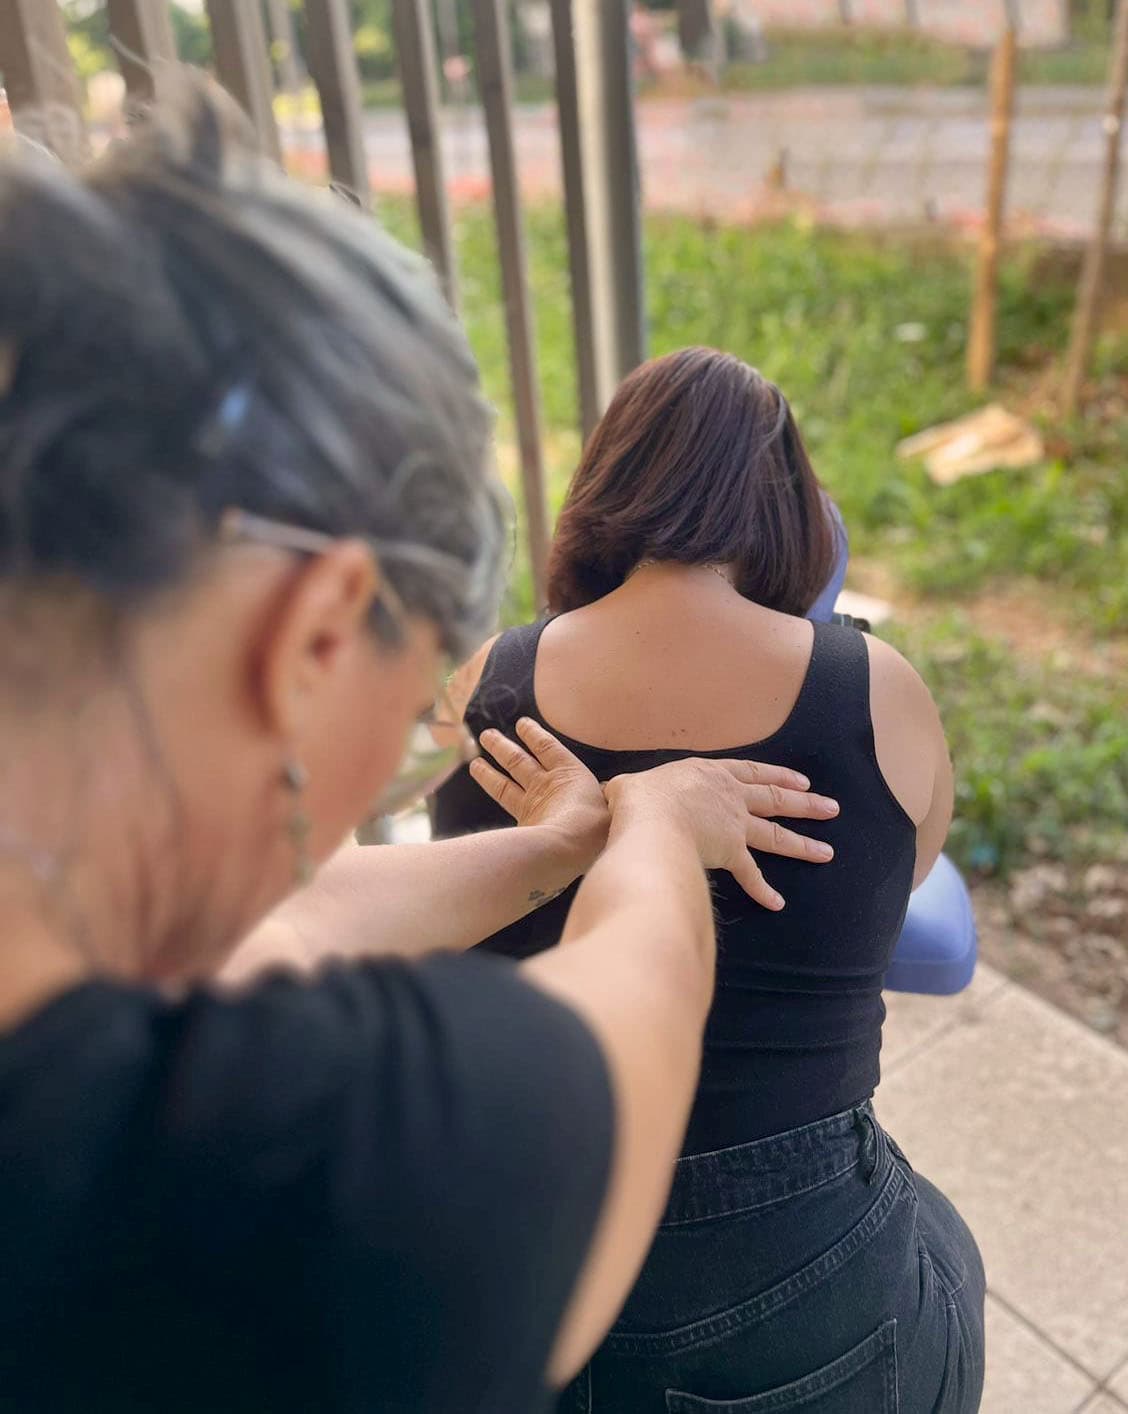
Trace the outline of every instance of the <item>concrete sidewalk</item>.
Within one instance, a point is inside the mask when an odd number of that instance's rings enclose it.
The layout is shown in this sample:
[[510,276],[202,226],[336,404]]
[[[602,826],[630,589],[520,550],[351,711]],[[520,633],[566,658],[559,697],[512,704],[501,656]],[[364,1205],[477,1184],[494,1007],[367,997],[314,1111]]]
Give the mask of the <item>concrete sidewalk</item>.
[[971,1225],[983,1253],[988,1278],[986,1414],[1128,1414],[1128,1054],[984,965],[969,990],[955,999],[890,994],[877,1112],[917,1168],[945,1191]]

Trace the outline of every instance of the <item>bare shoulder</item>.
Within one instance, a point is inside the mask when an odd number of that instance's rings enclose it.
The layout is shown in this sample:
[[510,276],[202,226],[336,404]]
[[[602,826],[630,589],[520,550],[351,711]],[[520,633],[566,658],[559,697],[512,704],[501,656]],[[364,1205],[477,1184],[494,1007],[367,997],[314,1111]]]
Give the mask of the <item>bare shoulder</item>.
[[871,704],[880,699],[892,699],[902,712],[906,710],[919,710],[926,719],[935,713],[936,709],[930,691],[918,672],[900,652],[887,642],[866,632],[864,637],[869,655]]
[[938,762],[944,749],[943,729],[931,693],[915,668],[890,644],[865,634],[870,666],[870,709],[878,764],[887,783],[911,819],[918,824],[926,817],[932,800]]
[[466,709],[476,691],[490,654],[501,635],[500,633],[491,637],[476,651],[474,655],[456,670],[448,684],[448,695],[459,719],[463,717]]

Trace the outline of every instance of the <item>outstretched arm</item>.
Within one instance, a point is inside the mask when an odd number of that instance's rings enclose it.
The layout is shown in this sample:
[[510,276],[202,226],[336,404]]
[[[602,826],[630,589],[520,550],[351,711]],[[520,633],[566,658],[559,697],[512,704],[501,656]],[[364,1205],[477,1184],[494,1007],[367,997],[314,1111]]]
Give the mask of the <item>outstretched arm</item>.
[[[522,826],[425,844],[363,847],[348,843],[321,869],[311,885],[290,897],[253,931],[236,952],[221,975],[224,982],[239,984],[272,967],[285,966],[306,971],[331,958],[370,957],[385,954],[413,955],[469,948],[544,903],[590,869],[605,844],[610,817],[602,788],[576,758],[540,728],[534,728],[551,746],[536,760],[496,733],[487,733],[483,743],[512,773],[507,779],[480,759],[470,767],[476,779]],[[820,810],[822,798],[808,794],[795,774],[775,767],[757,767],[762,781],[755,848],[812,859],[813,841],[771,823],[766,816],[808,816]],[[771,907],[769,888],[760,880],[759,900]],[[784,782],[799,788],[782,790]]]
[[606,837],[607,811],[597,786],[589,825],[573,835],[551,823],[499,830],[440,842],[369,847],[348,843],[327,863],[310,886],[291,897],[260,924],[233,955],[222,978],[237,984],[279,964],[307,971],[331,958],[370,957],[380,954],[419,955],[430,952],[467,949],[555,896],[592,864]]
[[[571,1007],[595,1035],[608,1067],[616,1109],[616,1140],[611,1178],[599,1222],[546,1373],[561,1384],[588,1358],[630,1289],[647,1250],[670,1183],[698,1073],[703,1025],[712,995],[715,943],[706,869],[728,869],[751,895],[773,909],[784,903],[765,882],[749,851],[752,846],[817,862],[830,856],[829,846],[780,827],[775,817],[828,818],[838,811],[834,802],[809,793],[807,781],[788,770],[746,762],[684,761],[609,783],[605,795],[575,757],[539,725],[525,720],[517,725],[522,746],[492,732],[483,741],[506,775],[482,759],[472,767],[479,784],[525,827],[417,847],[353,847],[260,930],[259,966],[264,952],[277,961],[278,930],[288,928],[305,966],[348,947],[356,955],[464,946],[530,908],[530,882],[546,893],[587,872],[559,945],[522,965],[524,979]],[[594,865],[588,855],[609,828],[607,847]]]

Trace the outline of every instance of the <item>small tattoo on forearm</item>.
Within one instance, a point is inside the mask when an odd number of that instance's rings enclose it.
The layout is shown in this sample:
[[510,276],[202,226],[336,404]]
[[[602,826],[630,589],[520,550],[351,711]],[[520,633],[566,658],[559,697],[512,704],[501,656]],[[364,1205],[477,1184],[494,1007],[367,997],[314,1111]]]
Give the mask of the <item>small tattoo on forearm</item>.
[[553,901],[566,891],[563,887],[552,892],[548,892],[535,888],[528,896],[528,903],[533,910]]

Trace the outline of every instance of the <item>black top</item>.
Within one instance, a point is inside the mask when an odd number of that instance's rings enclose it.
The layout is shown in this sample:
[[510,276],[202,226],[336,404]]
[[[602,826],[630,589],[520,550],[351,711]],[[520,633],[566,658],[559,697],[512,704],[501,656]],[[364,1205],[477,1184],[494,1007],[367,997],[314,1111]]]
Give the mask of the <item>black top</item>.
[[[685,1147],[691,1154],[751,1141],[823,1118],[864,1101],[877,1087],[883,1017],[882,980],[904,919],[915,863],[915,827],[887,786],[877,764],[869,707],[869,659],[864,637],[853,628],[816,624],[810,665],[794,707],[781,729],[762,741],[722,751],[597,749],[557,733],[601,780],[689,756],[753,759],[791,767],[809,775],[814,789],[839,800],[841,813],[833,822],[784,822],[832,844],[837,852],[831,864],[815,866],[772,856],[756,856],[767,878],[788,900],[778,915],[755,905],[726,872],[713,879],[719,934],[716,999],[707,1026],[703,1070]],[[523,714],[554,730],[538,711],[533,671],[544,622],[505,632],[490,654],[465,719],[476,734],[492,725],[508,732]],[[436,832],[446,837],[512,822],[463,771],[441,790],[433,807]],[[521,958],[558,941],[574,889],[486,941],[484,948]]]
[[0,1409],[26,1411],[270,1411],[402,1411],[406,1414],[523,1414],[547,1408],[544,1368],[603,1200],[612,1134],[610,1087],[601,1052],[580,1020],[496,958],[441,958],[414,966],[393,962],[335,968],[314,983],[274,978],[238,1000],[201,991],[176,1004],[145,991],[98,980],[74,989],[0,1039]]

